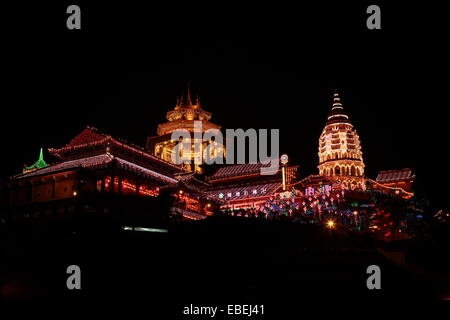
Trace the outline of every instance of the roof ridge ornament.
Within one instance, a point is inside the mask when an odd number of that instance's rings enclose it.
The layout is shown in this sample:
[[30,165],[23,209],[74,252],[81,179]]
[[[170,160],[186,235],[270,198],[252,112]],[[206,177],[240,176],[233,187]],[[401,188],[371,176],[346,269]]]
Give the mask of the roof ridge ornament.
[[38,159],[33,165],[29,166],[24,166],[23,173],[25,173],[37,170],[43,168],[47,167],[48,165],[45,161],[43,157],[43,149],[41,146],[40,151],[39,157]]

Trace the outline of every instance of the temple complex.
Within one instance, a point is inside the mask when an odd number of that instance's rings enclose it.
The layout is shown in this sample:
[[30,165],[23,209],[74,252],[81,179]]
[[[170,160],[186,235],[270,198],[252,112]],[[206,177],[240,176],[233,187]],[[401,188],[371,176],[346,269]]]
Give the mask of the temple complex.
[[[184,155],[193,161],[179,165],[172,162],[172,155],[177,142],[170,137],[175,130],[185,129],[195,143],[194,121],[201,121],[203,132],[209,129],[221,129],[219,125],[210,122],[211,114],[203,109],[198,96],[193,103],[189,88],[186,97],[182,95],[173,109],[167,112],[167,121],[158,125],[157,136],[148,138],[146,148],[141,147],[111,136],[93,127],[87,127],[66,145],[59,148],[49,148],[48,152],[58,161],[50,164],[44,161],[42,148],[38,161],[10,179],[6,185],[2,185],[2,203],[10,208],[9,215],[13,217],[24,216],[58,215],[75,211],[103,214],[112,214],[125,220],[132,216],[155,215],[154,211],[183,219],[203,219],[220,211],[250,210],[267,212],[268,205],[280,199],[292,207],[285,213],[289,215],[294,209],[308,215],[309,211],[316,217],[336,209],[336,205],[346,200],[367,207],[369,199],[376,193],[409,199],[413,196],[412,187],[414,176],[410,169],[381,171],[375,180],[366,177],[360,139],[343,107],[338,93],[334,93],[332,105],[324,128],[319,138],[318,155],[318,174],[309,175],[302,179],[298,179],[298,165],[289,165],[287,155],[282,155],[280,168],[274,175],[261,175],[262,163],[219,165],[205,173],[204,166],[193,162],[199,150],[190,150]],[[211,157],[225,156],[225,146],[214,141],[201,140],[202,152],[209,149]],[[212,144],[213,148],[205,148]]]

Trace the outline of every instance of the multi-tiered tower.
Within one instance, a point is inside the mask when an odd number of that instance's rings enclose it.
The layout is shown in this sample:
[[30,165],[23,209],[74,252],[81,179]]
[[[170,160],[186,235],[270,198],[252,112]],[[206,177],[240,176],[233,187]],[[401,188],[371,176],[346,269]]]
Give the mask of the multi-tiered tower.
[[[177,99],[177,103],[173,110],[168,111],[166,115],[167,122],[159,124],[157,130],[158,136],[148,138],[147,145],[147,149],[154,155],[172,163],[172,155],[175,151],[174,150],[179,141],[172,140],[171,136],[174,131],[182,129],[188,131],[191,135],[190,141],[192,146],[191,150],[187,152],[183,150],[183,156],[192,160],[190,163],[184,163],[183,166],[188,172],[202,172],[201,166],[193,160],[200,156],[203,160],[207,145],[213,144],[209,149],[211,159],[224,155],[226,151],[222,143],[211,141],[197,140],[194,135],[195,123],[197,121],[201,122],[202,134],[209,129],[215,129],[220,130],[220,126],[209,121],[213,115],[203,109],[198,96],[193,103],[191,96],[190,88],[188,86],[187,95],[182,94],[180,99]],[[201,155],[194,148],[195,143],[199,142],[202,146]]]
[[319,138],[319,163],[318,167],[320,175],[328,177],[335,181],[339,182],[349,189],[365,189],[364,166],[359,136],[350,121],[348,116],[344,111],[338,93],[335,92],[331,112],[330,110],[326,124]]

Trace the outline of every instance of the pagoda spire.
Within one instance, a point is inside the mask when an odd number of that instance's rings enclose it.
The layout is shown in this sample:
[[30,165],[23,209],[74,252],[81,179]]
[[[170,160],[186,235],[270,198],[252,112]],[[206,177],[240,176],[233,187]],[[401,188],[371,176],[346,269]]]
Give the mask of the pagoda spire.
[[183,107],[185,103],[184,102],[184,90],[181,91],[180,100],[180,106]]
[[327,124],[339,122],[344,122],[350,124],[348,115],[345,112],[339,95],[337,91],[335,89],[335,92],[333,96],[333,100],[331,109],[328,115]]
[[190,86],[190,82],[188,82],[187,93],[187,100],[186,102],[188,106],[191,106],[192,105],[191,96]]
[[333,98],[332,110],[336,109],[337,108],[343,109],[341,101],[338,93],[336,89],[335,90]]

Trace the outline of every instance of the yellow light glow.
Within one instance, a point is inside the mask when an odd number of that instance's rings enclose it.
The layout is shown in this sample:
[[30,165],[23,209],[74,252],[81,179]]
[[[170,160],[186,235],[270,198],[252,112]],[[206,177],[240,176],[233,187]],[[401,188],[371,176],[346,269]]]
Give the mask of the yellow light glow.
[[335,224],[333,220],[328,220],[327,223],[327,227],[331,229],[333,229],[335,226]]
[[75,190],[73,193],[73,196],[77,196],[77,192]]

